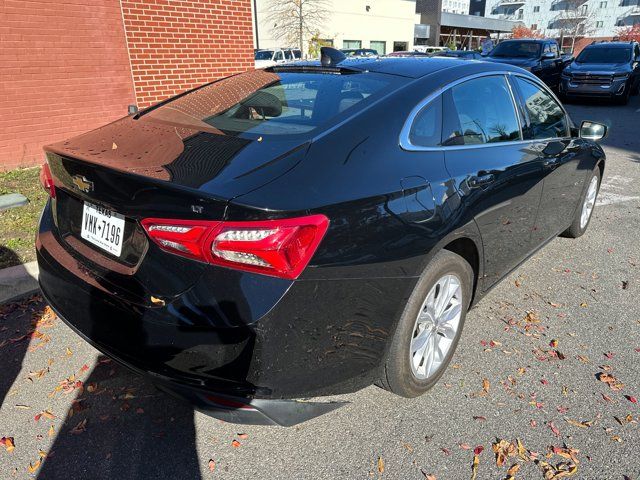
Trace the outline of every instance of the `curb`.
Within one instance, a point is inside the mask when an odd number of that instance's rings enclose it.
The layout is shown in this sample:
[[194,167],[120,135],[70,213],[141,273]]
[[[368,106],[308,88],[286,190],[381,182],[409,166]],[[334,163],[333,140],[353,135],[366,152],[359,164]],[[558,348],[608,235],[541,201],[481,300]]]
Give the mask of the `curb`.
[[28,263],[7,268],[0,270],[0,304],[7,303],[28,295],[39,292],[38,275],[38,266],[36,261]]

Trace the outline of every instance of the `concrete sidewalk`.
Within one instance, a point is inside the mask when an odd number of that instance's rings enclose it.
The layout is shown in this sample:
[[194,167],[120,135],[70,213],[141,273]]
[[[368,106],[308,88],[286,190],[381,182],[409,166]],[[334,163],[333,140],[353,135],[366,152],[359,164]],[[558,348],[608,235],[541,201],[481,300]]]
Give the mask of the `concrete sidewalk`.
[[23,296],[35,293],[39,290],[38,281],[38,269],[37,262],[33,261],[28,263],[7,268],[0,270],[0,304],[6,303]]

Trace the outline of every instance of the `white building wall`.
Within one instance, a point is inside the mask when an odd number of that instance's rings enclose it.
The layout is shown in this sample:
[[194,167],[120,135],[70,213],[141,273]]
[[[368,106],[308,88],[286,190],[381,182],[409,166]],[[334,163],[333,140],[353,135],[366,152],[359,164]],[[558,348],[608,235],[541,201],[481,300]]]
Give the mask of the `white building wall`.
[[[490,17],[522,21],[529,28],[534,27],[546,36],[555,37],[560,36],[560,30],[554,27],[553,21],[562,14],[562,0],[510,0],[504,1],[488,0],[486,5],[485,16]],[[581,4],[587,6],[586,37],[613,37],[621,26],[640,22],[640,9],[636,4],[637,0],[587,0]],[[575,5],[576,0],[572,0],[570,5]]]
[[[330,13],[324,23],[318,27],[320,38],[332,40],[335,48],[343,48],[344,41],[359,41],[362,48],[372,48],[373,42],[383,42],[386,47],[385,53],[393,52],[394,42],[403,42],[409,50],[413,49],[414,24],[419,23],[419,17],[416,13],[416,0],[330,0],[329,5]],[[257,0],[258,27],[259,43],[260,48],[273,48],[289,46],[274,38],[272,31],[272,27],[267,20],[268,1],[264,0]],[[373,45],[373,48],[379,47],[379,43]],[[305,54],[309,51],[305,45]]]

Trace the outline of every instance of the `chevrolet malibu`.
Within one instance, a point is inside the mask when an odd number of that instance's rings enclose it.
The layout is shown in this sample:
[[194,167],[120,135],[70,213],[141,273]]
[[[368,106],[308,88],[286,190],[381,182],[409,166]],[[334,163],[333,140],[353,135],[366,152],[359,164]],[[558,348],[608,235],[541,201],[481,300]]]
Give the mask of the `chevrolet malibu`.
[[347,393],[375,384],[406,398],[420,396],[438,381],[454,354],[469,308],[506,275],[557,235],[580,237],[589,225],[605,164],[604,151],[595,142],[606,135],[606,126],[586,121],[577,129],[553,93],[531,73],[509,65],[444,58],[398,58],[348,59],[333,49],[324,49],[322,59],[248,72],[210,83],[88,133],[47,147],[41,180],[50,197],[42,215],[36,242],[42,293],[65,323],[98,349],[147,378],[162,389],[219,418],[234,422],[291,425],[337,408],[342,403],[308,398]]

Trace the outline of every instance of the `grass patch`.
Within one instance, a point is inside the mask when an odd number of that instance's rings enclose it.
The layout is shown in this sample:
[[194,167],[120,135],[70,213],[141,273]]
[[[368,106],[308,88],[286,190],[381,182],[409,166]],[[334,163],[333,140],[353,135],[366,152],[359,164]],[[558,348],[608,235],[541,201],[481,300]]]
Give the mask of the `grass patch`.
[[41,188],[39,180],[39,167],[24,169],[18,169],[7,172],[0,172],[0,195],[10,193],[21,193],[29,199],[29,204],[23,207],[19,207],[0,212],[0,269],[35,260],[35,249],[34,245],[38,219],[49,195]]

